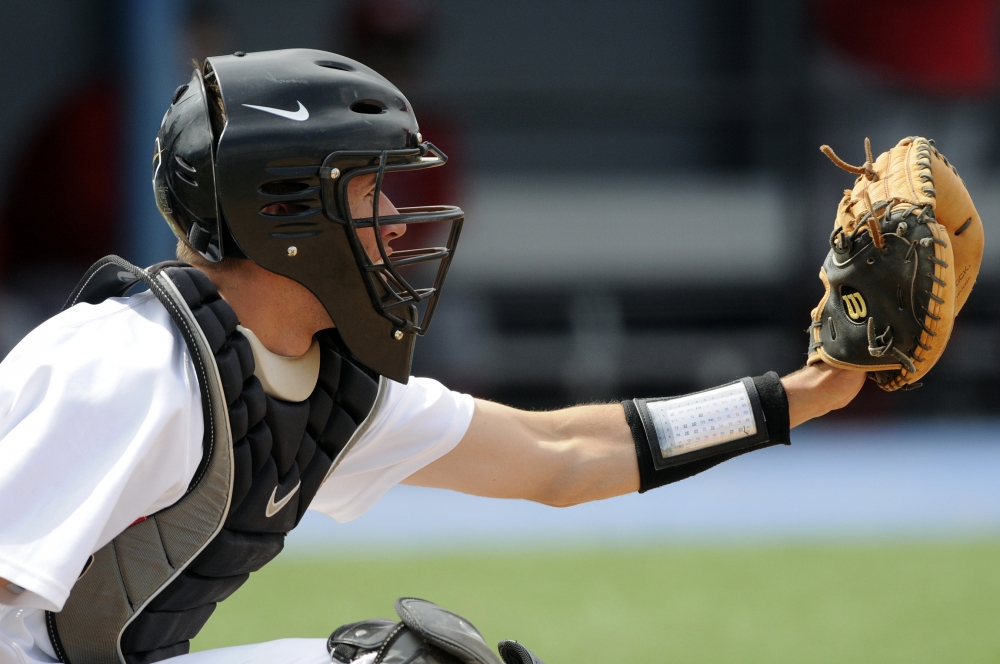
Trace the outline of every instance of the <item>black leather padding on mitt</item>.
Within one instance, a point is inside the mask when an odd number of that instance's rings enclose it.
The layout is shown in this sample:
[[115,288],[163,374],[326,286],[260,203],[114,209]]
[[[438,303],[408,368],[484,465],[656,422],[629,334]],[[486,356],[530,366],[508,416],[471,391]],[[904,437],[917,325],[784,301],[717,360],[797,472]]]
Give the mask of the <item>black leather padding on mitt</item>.
[[399,598],[394,606],[401,622],[382,619],[373,619],[344,625],[335,630],[328,640],[327,647],[334,663],[348,664],[366,655],[377,653],[370,664],[542,664],[544,663],[515,641],[501,641],[499,648],[504,663],[495,655],[480,632],[466,619],[431,602],[415,598]]

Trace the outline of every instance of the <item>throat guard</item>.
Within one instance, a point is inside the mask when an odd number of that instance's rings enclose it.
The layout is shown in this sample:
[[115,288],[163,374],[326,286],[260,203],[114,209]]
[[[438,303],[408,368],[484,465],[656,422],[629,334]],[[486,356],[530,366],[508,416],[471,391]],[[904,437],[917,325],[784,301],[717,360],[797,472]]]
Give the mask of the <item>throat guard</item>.
[[205,422],[202,461],[185,495],[172,506],[140,520],[95,553],[73,588],[62,612],[45,614],[50,637],[60,661],[75,664],[145,664],[188,653],[190,640],[199,632],[216,606],[282,550],[285,535],[297,525],[319,487],[368,427],[381,402],[386,379],[371,375],[343,349],[334,331],[319,333],[321,359],[318,383],[307,400],[297,403],[271,398],[254,374],[254,359],[248,339],[237,330],[238,318],[203,272],[179,262],[162,263],[144,271],[113,255],[91,266],[65,307],[84,302],[95,304],[144,283],[169,312],[188,345],[200,384]]

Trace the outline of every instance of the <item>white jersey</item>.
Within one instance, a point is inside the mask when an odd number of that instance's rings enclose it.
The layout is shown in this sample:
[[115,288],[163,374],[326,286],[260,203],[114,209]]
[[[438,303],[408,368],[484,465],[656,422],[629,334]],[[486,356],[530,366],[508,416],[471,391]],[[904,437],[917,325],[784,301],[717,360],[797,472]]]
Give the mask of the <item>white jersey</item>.
[[[26,589],[17,596],[0,589],[0,664],[56,661],[44,624],[44,610],[60,610],[88,557],[137,520],[173,504],[183,495],[202,458],[203,421],[200,390],[184,340],[163,307],[149,292],[126,298],[113,298],[98,305],[80,304],[38,326],[0,364],[0,576]],[[369,428],[315,495],[310,507],[343,522],[359,517],[393,486],[454,448],[465,434],[475,409],[471,396],[450,391],[433,379],[413,378],[405,385],[389,381],[382,405]],[[328,660],[322,640],[288,641],[312,654]],[[247,650],[225,649],[219,655],[239,652],[238,661],[249,661]],[[287,661],[305,661],[292,654]]]

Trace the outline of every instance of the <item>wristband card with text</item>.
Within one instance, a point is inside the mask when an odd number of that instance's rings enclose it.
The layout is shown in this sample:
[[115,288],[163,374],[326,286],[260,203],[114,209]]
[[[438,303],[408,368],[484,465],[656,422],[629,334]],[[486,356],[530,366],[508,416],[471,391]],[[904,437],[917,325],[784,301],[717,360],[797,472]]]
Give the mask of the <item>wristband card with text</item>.
[[652,454],[654,466],[659,469],[760,444],[768,440],[763,412],[755,386],[749,377],[733,383],[692,394],[671,398],[634,400],[641,419]]

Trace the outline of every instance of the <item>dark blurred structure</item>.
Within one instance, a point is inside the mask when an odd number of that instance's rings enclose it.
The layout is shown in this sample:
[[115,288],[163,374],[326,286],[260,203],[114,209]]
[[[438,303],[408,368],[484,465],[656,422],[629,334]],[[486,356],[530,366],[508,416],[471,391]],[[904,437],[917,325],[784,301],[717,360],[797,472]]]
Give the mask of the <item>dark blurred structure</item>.
[[[389,183],[397,204],[458,202],[469,212],[466,230],[434,328],[420,343],[416,370],[481,396],[537,407],[629,395],[683,392],[769,369],[788,372],[803,362],[808,313],[822,292],[817,273],[838,199],[851,179],[828,163],[816,146],[828,142],[845,158],[859,161],[865,135],[880,152],[908,134],[929,135],[962,173],[985,222],[988,246],[981,279],[957,325],[952,345],[922,389],[906,394],[865,393],[850,413],[989,414],[1000,411],[994,388],[1000,378],[1000,253],[995,221],[1000,215],[1000,104],[997,92],[998,0],[648,0],[467,3],[459,0],[73,0],[38,0],[6,7],[0,15],[4,129],[0,133],[0,354],[53,307],[13,276],[27,265],[48,264],[42,274],[73,273],[108,246],[138,260],[163,234],[147,204],[148,175],[138,166],[174,87],[183,81],[189,61],[218,52],[303,46],[338,51],[364,61],[394,81],[413,102],[425,136],[452,156],[451,164],[421,179]],[[81,101],[88,94],[102,96],[107,113]],[[63,226],[71,230],[57,242],[50,235]]]
[[39,126],[28,139],[14,168],[0,217],[4,221],[0,247],[0,275],[26,311],[21,315],[30,319],[3,321],[21,334],[32,327],[34,318],[61,304],[76,278],[95,260],[114,251],[120,197],[118,148],[117,144],[119,113],[115,91],[104,81],[96,80],[70,91],[66,98],[47,110]]

